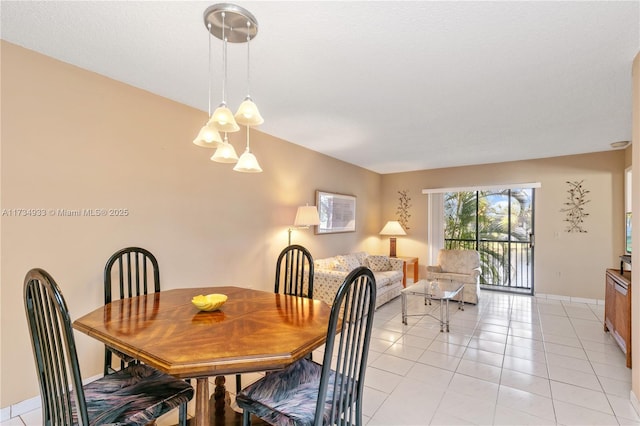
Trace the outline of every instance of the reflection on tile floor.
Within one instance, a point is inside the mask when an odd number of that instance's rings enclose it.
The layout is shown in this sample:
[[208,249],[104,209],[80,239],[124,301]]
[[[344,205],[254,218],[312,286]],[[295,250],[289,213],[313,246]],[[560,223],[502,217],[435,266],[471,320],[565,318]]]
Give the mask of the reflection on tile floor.
[[[365,424],[369,426],[386,425],[579,425],[590,424],[613,425],[640,425],[640,419],[630,403],[631,371],[625,367],[625,357],[610,336],[603,332],[603,306],[483,291],[478,306],[466,305],[464,311],[451,309],[451,333],[440,333],[438,321],[428,317],[408,317],[408,325],[402,325],[399,298],[379,308],[375,315],[375,330],[370,350],[365,382],[364,405]],[[38,410],[21,417],[2,422],[0,426],[17,425],[37,426],[41,423]],[[409,313],[419,313],[425,309],[420,297],[409,297]],[[170,413],[157,421],[159,426],[176,425],[177,413]],[[243,384],[248,384],[260,375],[243,375]],[[228,391],[234,392],[234,379],[230,375]],[[314,360],[322,360],[321,349],[314,353]]]

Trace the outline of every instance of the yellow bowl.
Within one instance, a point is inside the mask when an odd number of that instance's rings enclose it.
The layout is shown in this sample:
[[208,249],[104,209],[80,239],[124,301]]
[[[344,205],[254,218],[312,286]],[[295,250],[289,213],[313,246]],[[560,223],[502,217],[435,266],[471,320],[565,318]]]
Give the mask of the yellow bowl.
[[199,309],[205,311],[213,311],[218,309],[227,301],[227,296],[223,294],[209,294],[207,295],[199,295],[192,298],[192,303]]

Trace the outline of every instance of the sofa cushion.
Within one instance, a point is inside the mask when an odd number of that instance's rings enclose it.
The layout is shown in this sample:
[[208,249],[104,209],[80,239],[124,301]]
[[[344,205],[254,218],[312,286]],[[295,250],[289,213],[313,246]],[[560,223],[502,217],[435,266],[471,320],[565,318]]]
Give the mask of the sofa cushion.
[[380,288],[394,283],[402,280],[402,272],[394,271],[383,271],[379,272],[373,272],[376,280],[376,284],[377,288]]
[[365,252],[357,252],[353,254],[356,257],[358,262],[358,266],[366,266],[366,262],[365,260],[368,256],[369,255]]
[[356,256],[352,254],[346,255],[340,255],[336,256],[338,263],[334,268],[334,270],[344,271],[345,272],[349,272],[361,266],[360,262]]
[[337,263],[337,261],[335,258],[331,257],[332,258],[320,259],[314,259],[314,267],[317,269],[334,270]]
[[372,255],[365,258],[369,268],[374,272],[387,271],[391,270],[391,264],[389,259],[387,256],[377,255]]

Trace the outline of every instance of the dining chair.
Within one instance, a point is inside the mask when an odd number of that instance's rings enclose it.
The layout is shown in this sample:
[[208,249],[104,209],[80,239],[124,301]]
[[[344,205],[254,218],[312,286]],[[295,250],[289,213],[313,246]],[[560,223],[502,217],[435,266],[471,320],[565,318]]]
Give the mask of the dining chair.
[[[160,291],[160,279],[158,262],[155,256],[148,250],[138,247],[127,247],[117,251],[107,260],[104,270],[104,301],[105,305],[116,299],[123,299]],[[112,364],[114,353],[120,360],[120,370],[130,364],[137,363],[137,360],[110,347],[105,344],[104,376],[115,371]],[[180,405],[179,422],[180,426],[187,426],[187,405]]]
[[275,282],[275,293],[282,293],[288,295],[301,296],[313,299],[313,293],[314,263],[311,253],[305,247],[298,245],[290,245],[283,250],[278,257],[276,265]]
[[333,303],[329,321],[322,365],[303,358],[284,369],[267,375],[244,389],[237,395],[236,402],[243,411],[243,425],[249,426],[252,413],[272,425],[302,425],[315,426],[332,424],[345,425],[362,425],[362,404],[364,380],[375,309],[376,289],[374,274],[367,267],[358,267],[349,274],[339,288]]
[[41,269],[32,269],[26,275],[24,282],[24,302],[41,394],[43,424],[55,426],[111,424],[140,426],[145,425],[178,406],[185,404],[193,397],[194,391],[191,385],[183,380],[172,377],[144,364],[132,364],[123,369],[83,386],[72,326],[67,305],[58,285],[48,273]]
[[[282,293],[286,295],[302,296],[313,300],[314,266],[314,261],[310,252],[304,247],[300,245],[288,245],[280,254],[277,260],[276,267],[274,293],[280,293],[280,288],[282,285]],[[306,357],[310,360],[313,358],[310,352]],[[240,386],[238,386],[238,391],[240,390]]]
[[[160,291],[160,282],[158,262],[153,254],[144,248],[136,247],[126,247],[115,252],[108,260],[104,269],[104,301],[105,305],[109,303],[114,299],[123,299]],[[136,360],[106,345],[105,346],[104,375],[115,371],[112,366],[112,355],[115,354],[120,359],[121,369],[130,363],[136,362]]]

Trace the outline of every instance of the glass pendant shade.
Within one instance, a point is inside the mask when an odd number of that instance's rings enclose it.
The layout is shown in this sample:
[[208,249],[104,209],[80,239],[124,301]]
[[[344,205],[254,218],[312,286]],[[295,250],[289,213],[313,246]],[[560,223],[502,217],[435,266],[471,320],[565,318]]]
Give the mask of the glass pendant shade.
[[257,126],[264,123],[264,120],[259,111],[258,108],[251,98],[248,95],[240,105],[235,115],[235,119],[238,124],[248,126]]
[[215,152],[210,159],[213,161],[221,163],[235,163],[238,161],[238,157],[234,148],[228,141],[228,140],[225,134],[225,138],[222,144],[221,143]]
[[214,127],[219,131],[224,132],[235,132],[240,130],[240,129],[234,118],[232,111],[228,108],[224,101],[214,112],[207,124]]
[[206,124],[200,130],[197,136],[193,141],[194,144],[202,147],[209,148],[217,148],[222,142],[219,132],[213,127]]
[[250,151],[248,146],[243,154],[242,154],[233,170],[235,171],[249,173],[259,173],[263,171],[255,157]]

